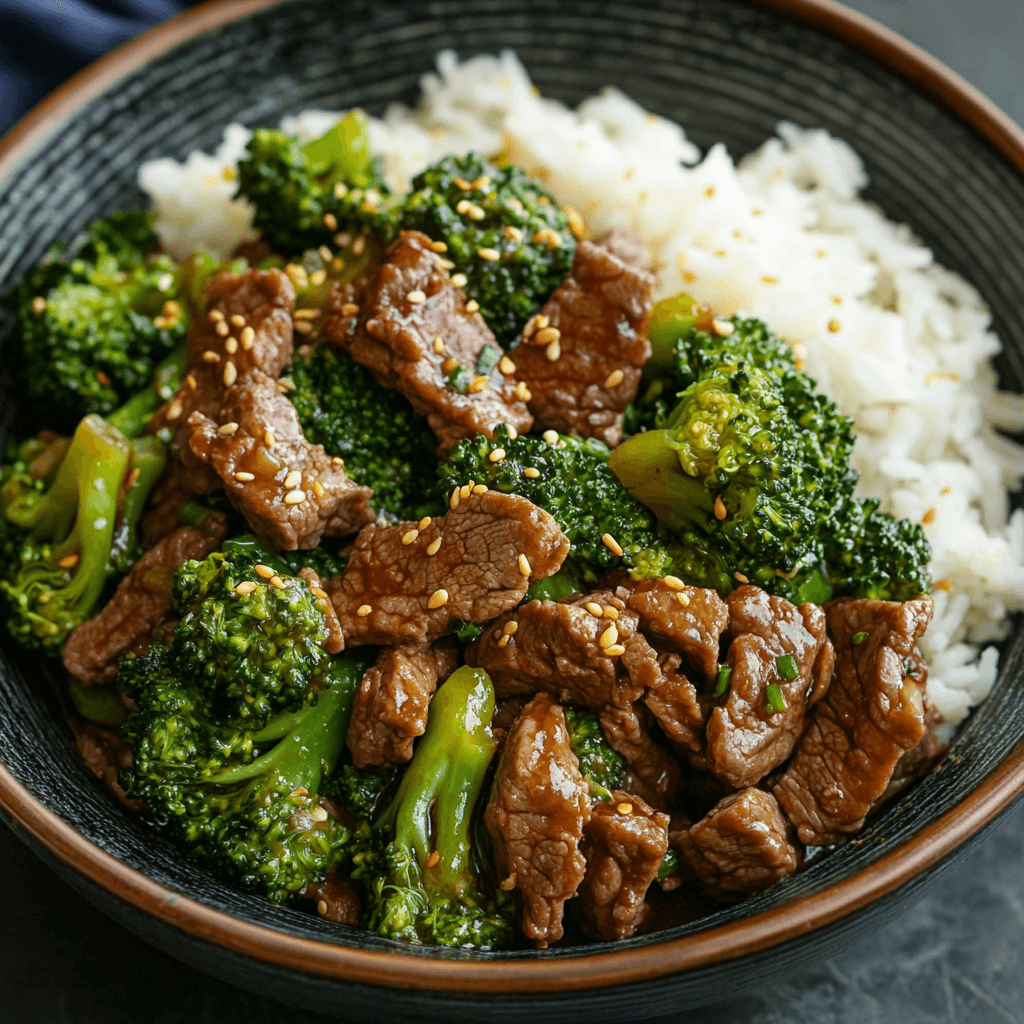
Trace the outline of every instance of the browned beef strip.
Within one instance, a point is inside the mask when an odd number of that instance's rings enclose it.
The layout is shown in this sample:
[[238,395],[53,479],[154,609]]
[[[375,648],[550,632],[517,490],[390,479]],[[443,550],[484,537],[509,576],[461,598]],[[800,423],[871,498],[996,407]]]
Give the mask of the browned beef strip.
[[[660,676],[655,653],[636,631],[636,617],[623,610],[614,620],[603,614],[599,617],[587,608],[588,599],[580,599],[581,603],[563,603],[536,600],[508,612],[491,622],[466,650],[466,663],[486,668],[500,697],[548,691],[563,701],[598,709],[608,704],[626,708],[641,696],[645,686],[655,684]],[[614,628],[615,644],[602,648],[600,639]],[[608,594],[587,596],[600,597],[607,603]],[[600,600],[594,606],[601,610]]]
[[295,301],[295,291],[289,279],[277,269],[218,274],[208,285],[209,304],[207,314],[195,317],[188,335],[188,371],[185,383],[174,397],[157,411],[147,429],[154,434],[166,429],[172,434],[168,467],[149,497],[152,508],[145,515],[141,529],[144,542],[154,543],[177,525],[180,508],[189,498],[215,490],[220,485],[216,474],[193,455],[188,445],[192,430],[187,421],[194,411],[216,421],[228,386],[257,369],[275,380],[292,359],[292,322],[290,313]]
[[718,668],[720,639],[729,622],[729,612],[726,604],[714,590],[679,585],[672,577],[675,586],[671,586],[662,579],[624,582],[616,591],[629,593],[625,598],[627,607],[639,617],[639,629],[657,650],[683,654],[696,671],[708,682],[714,681]]
[[128,809],[139,812],[145,809],[145,804],[140,800],[129,798],[118,782],[119,770],[130,765],[132,758],[131,750],[114,729],[105,727],[93,722],[78,720],[71,723],[75,737],[74,745],[76,752],[93,775],[102,782],[111,794]]
[[704,818],[687,830],[672,836],[672,843],[679,851],[683,861],[709,895],[722,900],[730,900],[760,892],[796,870],[802,855],[790,837],[790,828],[772,794],[755,788],[747,788],[723,798]]
[[328,633],[327,637],[323,644],[324,649],[330,654],[336,654],[344,650],[344,639],[340,624],[329,597],[318,574],[310,567],[302,567],[298,573],[298,577],[306,580],[310,591],[317,599],[317,605],[324,615]]
[[681,771],[677,759],[652,736],[649,726],[650,713],[641,704],[622,707],[607,705],[599,711],[599,721],[606,740],[612,748],[626,759],[632,771],[642,784],[640,794],[658,809],[667,809],[678,793],[681,781]]
[[302,893],[303,898],[315,900],[319,916],[327,920],[352,927],[358,927],[362,909],[362,903],[357,889],[351,880],[343,876],[331,874],[324,880],[309,886]]
[[[702,692],[686,671],[681,654],[659,654],[658,659],[662,677],[644,696],[645,702],[670,740],[689,751],[699,754],[704,750],[706,721],[713,706],[705,686]],[[702,755],[699,763],[703,768],[704,760]]]
[[827,604],[828,630],[837,650],[835,670],[827,694],[818,704],[781,780],[772,789],[803,843],[827,846],[859,830],[873,802],[883,794],[899,758],[918,744],[925,732],[923,689],[914,677],[904,677],[904,659],[910,659],[933,614],[933,603],[928,596],[901,603],[845,598]]
[[[326,334],[356,361],[369,368],[383,385],[402,392],[418,412],[425,416],[438,438],[438,454],[443,454],[463,438],[481,433],[492,436],[495,425],[504,422],[521,432],[530,429],[533,420],[524,401],[516,395],[516,381],[496,367],[486,374],[479,390],[473,385],[462,395],[448,381],[458,363],[472,379],[477,376],[476,365],[484,347],[498,344],[480,314],[467,309],[464,294],[452,284],[447,271],[441,265],[429,239],[418,231],[403,231],[385,254],[384,261],[367,282],[336,291],[327,309]],[[443,346],[434,343],[440,337]]]
[[454,671],[458,663],[456,648],[452,638],[443,638],[432,645],[415,645],[383,648],[374,664],[366,673],[356,694],[347,736],[347,741],[355,768],[374,766],[395,766],[407,763],[412,757],[414,740],[425,732],[430,701],[438,685]]
[[531,583],[557,572],[569,551],[569,543],[551,516],[520,496],[487,491],[469,494],[443,517],[395,526],[370,525],[359,534],[343,575],[327,584],[348,645],[370,644],[400,645],[428,643],[449,632],[452,619],[483,624],[521,601]]
[[585,241],[578,244],[571,273],[523,330],[522,342],[513,354],[518,374],[531,392],[529,406],[538,428],[597,438],[613,446],[620,441],[623,409],[635,398],[644,365],[651,351],[646,332],[651,307],[654,276],[649,270],[623,259],[630,247],[618,235],[606,243]]
[[[774,597],[753,586],[742,586],[729,595],[730,633],[734,637],[725,660],[731,671],[726,701],[711,713],[706,728],[708,768],[719,778],[737,788],[753,785],[788,757],[803,728],[808,693],[820,693],[828,684],[834,660],[833,648],[826,636],[825,613],[812,603],[796,607],[782,597]],[[771,712],[767,702],[767,688],[774,683],[779,686],[787,709]],[[785,679],[778,668],[777,659],[788,654],[795,660],[798,673],[793,680]]]
[[[925,693],[923,698],[925,731],[919,743],[900,757],[894,768],[892,778],[882,795],[875,804],[876,809],[898,795],[915,781],[925,775],[947,751],[948,746],[938,733],[938,727],[944,720]],[[922,686],[927,677],[927,667],[915,676],[915,682]]]
[[644,914],[646,892],[655,879],[668,846],[668,815],[654,810],[638,797],[616,790],[611,803],[597,802],[593,805],[580,848],[586,861],[586,874],[576,897],[569,905],[586,936],[598,940],[615,941],[633,936]]
[[107,684],[115,679],[121,659],[137,642],[169,619],[172,613],[171,590],[175,569],[189,559],[202,559],[219,547],[227,535],[227,522],[222,513],[214,512],[198,527],[182,527],[167,536],[139,559],[98,614],[78,627],[69,638],[62,652],[64,667],[85,686]]
[[505,741],[484,820],[493,845],[495,865],[504,890],[517,890],[522,902],[522,930],[540,949],[562,938],[564,902],[574,896],[584,877],[586,864],[578,845],[590,816],[588,787],[580,774],[578,762],[571,750],[563,710],[548,694],[538,694],[525,708]]
[[304,436],[294,407],[267,374],[255,369],[226,392],[216,421],[196,411],[189,418],[192,433],[189,444],[194,455],[217,471],[230,500],[256,534],[282,550],[317,547],[322,536],[345,536],[374,521],[375,515],[368,503],[373,491],[355,484],[346,474],[341,458],[328,456],[321,445],[311,445]]

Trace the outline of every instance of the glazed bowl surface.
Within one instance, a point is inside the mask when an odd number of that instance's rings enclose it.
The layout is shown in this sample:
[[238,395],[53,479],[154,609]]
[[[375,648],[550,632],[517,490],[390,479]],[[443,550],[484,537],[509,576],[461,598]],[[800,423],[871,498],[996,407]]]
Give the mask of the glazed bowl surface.
[[[378,115],[392,100],[412,101],[438,50],[453,47],[462,57],[514,47],[542,93],[571,104],[613,84],[652,111],[680,122],[703,150],[721,140],[737,160],[760,145],[783,119],[827,130],[851,143],[864,159],[871,182],[867,194],[890,218],[908,223],[942,263],[967,276],[987,301],[1005,350],[996,363],[1005,385],[1019,391],[1024,378],[1024,134],[956,76],[893,35],[828,0],[652,0],[641,6],[580,0],[417,0],[413,2],[221,0],[190,11],[102,60],[42,104],[0,144],[0,293],[58,239],[71,237],[93,219],[141,202],[135,171],[144,160],[214,149],[227,122],[274,126],[285,112],[358,106]],[[635,1019],[675,1011],[764,983],[801,963],[829,955],[880,923],[956,861],[976,835],[1024,788],[1024,643],[1018,629],[1004,648],[1000,678],[990,697],[968,720],[942,764],[872,822],[861,835],[763,894],[688,925],[610,945],[480,955],[400,947],[222,884],[113,801],[79,763],[46,667],[0,640],[0,812],[6,822],[70,883],[133,931],[195,966],[266,994],[355,1021],[386,1012],[392,1020]],[[0,380],[0,440],[7,442],[25,413],[8,378]]]

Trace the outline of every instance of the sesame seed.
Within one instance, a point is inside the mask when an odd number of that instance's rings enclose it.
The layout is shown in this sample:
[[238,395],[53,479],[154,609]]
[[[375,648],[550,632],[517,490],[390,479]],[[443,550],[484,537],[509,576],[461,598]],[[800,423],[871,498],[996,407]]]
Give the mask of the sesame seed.
[[516,371],[516,364],[507,356],[502,356],[498,365],[499,371],[505,376],[512,376]]
[[497,249],[486,247],[478,249],[477,254],[480,258],[489,261],[496,261],[500,259],[500,253]]
[[556,431],[552,429],[548,429],[543,433],[542,437],[545,442],[552,446],[557,444],[559,440],[559,437]]
[[473,481],[462,486],[459,491],[461,500],[467,499],[470,495],[472,491],[473,485]]
[[922,522],[925,526],[931,524],[935,519],[937,515],[937,509],[931,506],[924,514],[922,518]]
[[727,510],[720,495],[716,495],[714,506],[714,514],[719,521],[724,520],[727,516]]
[[276,589],[285,589],[285,585],[281,576],[274,574],[269,579],[268,583]]
[[311,584],[310,587],[310,592],[315,596],[322,600],[328,600],[329,596],[326,591],[319,587]]
[[246,326],[246,321],[244,316],[240,314],[233,314],[230,318],[231,324],[240,328]]
[[235,587],[235,591],[238,595],[243,596],[250,594],[257,589],[257,584],[253,581],[247,580],[241,582]]
[[220,320],[216,324],[214,329],[216,334],[222,337],[226,337],[230,332],[230,327],[224,320]]
[[523,470],[525,476],[532,479],[537,479],[540,475],[540,471],[533,467],[528,467]]
[[440,549],[441,543],[441,538],[438,537],[427,546],[426,552],[428,556],[433,556]]
[[539,345],[546,346],[560,339],[561,333],[559,329],[555,327],[546,326],[537,330],[533,338],[533,343]]
[[502,448],[495,448],[489,453],[488,458],[490,462],[495,463],[502,461],[506,456],[506,451]]
[[504,229],[504,236],[510,240],[518,242],[522,240],[523,236],[522,231],[517,227],[510,225]]
[[471,187],[475,190],[486,191],[490,188],[491,180],[488,175],[482,175],[473,181]]
[[220,361],[220,355],[216,352],[212,350],[205,350],[202,357],[205,362],[210,363],[215,363]]
[[615,625],[611,624],[601,634],[599,640],[599,645],[603,650],[616,644],[618,640],[618,631]]
[[328,212],[323,216],[324,223],[331,232],[337,231],[338,227],[337,219],[334,214]]
[[470,393],[478,393],[482,391],[486,388],[489,379],[487,375],[482,374],[475,376],[468,386],[467,391]]
[[334,194],[336,198],[343,198],[347,193],[348,189],[345,183],[341,181],[337,181],[334,186]]
[[300,308],[295,310],[292,315],[294,319],[305,319],[310,320],[318,318],[320,314],[320,310],[313,308]]
[[667,575],[661,579],[668,587],[674,590],[682,590],[685,585],[681,579],[673,575]]
[[284,478],[283,486],[289,489],[297,487],[301,482],[302,477],[301,472],[297,470],[293,470]]
[[419,530],[414,528],[409,530],[402,536],[401,543],[406,546],[414,542],[419,537]]
[[524,381],[519,381],[513,390],[515,398],[523,402],[529,402],[532,398],[532,393]]
[[602,536],[602,541],[609,550],[616,556],[622,556],[624,552],[617,540],[608,533],[604,533]]
[[264,439],[266,446],[271,447],[276,444],[276,438],[272,429],[268,427],[264,432]]
[[555,340],[550,343],[545,350],[545,355],[548,360],[553,362],[558,360],[561,355],[561,348],[559,340]]
[[79,555],[76,553],[72,553],[59,560],[59,565],[63,568],[67,569],[72,568],[79,562]]
[[481,483],[474,485],[471,492],[475,495],[482,495],[488,491],[487,485]]
[[510,891],[514,889],[516,885],[516,875],[513,873],[499,883],[499,887],[504,891]]
[[430,854],[427,859],[426,866],[430,868],[436,867],[440,861],[440,853],[435,849]]
[[295,330],[301,334],[311,334],[315,329],[314,325],[308,321],[303,320],[299,320],[294,322],[293,326]]
[[223,383],[229,387],[233,385],[237,378],[237,370],[234,363],[229,360],[224,367],[223,376]]
[[245,326],[240,333],[240,339],[243,350],[249,351],[253,346],[255,339],[255,334],[254,329],[250,326]]
[[735,579],[739,582],[745,584],[749,583],[749,579],[743,574],[737,571],[733,574]]
[[173,421],[180,417],[183,411],[183,405],[177,400],[170,404],[164,417],[169,421]]
[[262,564],[257,564],[254,568],[255,572],[264,579],[269,579],[276,574],[272,568]]
[[468,280],[465,274],[461,273],[457,273],[451,276],[451,283],[456,287],[461,288],[465,286]]
[[186,375],[186,383],[190,390],[196,390],[197,386],[197,382],[195,376],[191,372]]
[[162,292],[166,292],[173,286],[174,280],[173,275],[169,273],[164,273],[157,279],[157,287]]
[[332,257],[332,251],[325,245],[321,245],[318,250],[318,253],[325,262],[329,262]]
[[503,633],[506,635],[512,635],[516,633],[519,627],[519,623],[513,620],[506,623],[503,629]]
[[448,248],[446,243],[442,241],[431,241],[431,247],[435,253],[442,253],[446,252]]
[[129,490],[134,487],[138,480],[141,473],[140,467],[136,466],[129,475],[126,485],[126,490]]
[[469,210],[467,211],[470,218],[478,221],[484,219],[486,215],[484,209],[475,204],[471,204]]
[[620,656],[624,654],[627,648],[620,644],[615,644],[604,649],[604,653],[609,656]]
[[829,332],[834,333],[838,333],[841,329],[841,324],[839,320],[835,318],[831,318],[828,323],[828,328]]
[[466,311],[471,313],[476,312],[480,309],[479,304],[475,299],[471,299],[471,300],[467,302],[465,307]]
[[447,604],[449,596],[447,591],[442,588],[434,592],[429,599],[428,604],[428,609],[435,610]]
[[601,605],[595,602],[588,602],[585,606],[589,612],[599,619],[603,614],[603,610]]
[[516,428],[511,424],[506,424],[508,435],[511,440],[516,440],[518,436],[518,432]]
[[313,482],[313,489],[315,494],[318,499],[322,499],[327,493],[325,487],[317,480]]
[[423,303],[426,299],[426,294],[421,290],[416,289],[408,293],[406,297],[407,301],[413,304]]
[[313,820],[319,822],[325,822],[328,818],[328,813],[323,807],[317,806],[310,811],[310,815]]
[[554,248],[561,244],[562,240],[560,234],[552,229],[548,228],[543,228],[534,233],[531,240],[536,244],[545,244],[550,248]]
[[455,185],[462,190],[467,191],[473,187],[470,182],[467,181],[461,177],[455,176],[452,180]]
[[451,509],[454,510],[459,506],[461,498],[460,491],[457,487],[452,493],[449,504]]
[[680,592],[675,594],[676,599],[679,604],[683,607],[688,607],[690,603],[690,599],[688,595],[684,593]]
[[935,582],[933,585],[933,590],[938,590],[946,592],[952,592],[954,588],[952,583],[948,580],[943,579]]
[[355,255],[361,255],[365,249],[366,243],[366,238],[364,235],[360,235],[352,242],[352,250]]
[[305,501],[307,496],[303,490],[297,489],[288,492],[284,497],[285,504],[290,505],[296,505]]
[[519,571],[524,577],[528,577],[532,573],[532,568],[526,554],[520,553],[518,557],[518,565]]
[[237,431],[239,426],[238,423],[231,421],[220,426],[217,431],[218,435],[225,436],[233,435]]
[[342,305],[341,310],[342,314],[348,316],[356,315],[359,311],[359,307],[356,303],[347,302]]
[[458,202],[456,206],[456,212],[461,215],[464,215],[468,213],[471,206],[473,205],[470,200],[464,198]]
[[326,916],[329,908],[326,900],[320,899],[317,904],[317,911],[320,916]]
[[236,338],[232,337],[228,337],[225,342],[225,349],[228,354],[233,355],[238,351],[238,342]]
[[419,530],[424,530],[431,524],[432,520],[431,516],[424,516],[417,525]]
[[625,375],[623,369],[615,369],[607,377],[604,384],[605,388],[612,388],[621,383]]
[[256,477],[251,472],[241,471],[234,472],[234,480],[241,482],[252,482]]
[[370,615],[372,611],[371,606],[367,604],[363,604],[357,608],[356,614],[360,617],[366,617]]
[[497,647],[502,648],[508,645],[511,639],[510,635],[503,634],[497,641]]
[[224,314],[219,310],[215,309],[209,311],[207,315],[209,321],[216,324],[216,323],[224,320]]
[[439,335],[433,339],[433,349],[436,354],[442,354],[445,350],[445,343],[443,338]]
[[333,465],[344,466],[344,460],[340,457],[336,456],[331,459]]
[[733,323],[728,320],[715,318],[712,322],[712,327],[715,334],[723,337],[731,335],[735,329]]
[[617,609],[609,605],[603,606],[603,612],[606,617],[614,621],[617,621],[619,617],[619,613]]
[[628,815],[632,813],[633,807],[631,803],[627,802],[617,804],[616,809],[619,814]]

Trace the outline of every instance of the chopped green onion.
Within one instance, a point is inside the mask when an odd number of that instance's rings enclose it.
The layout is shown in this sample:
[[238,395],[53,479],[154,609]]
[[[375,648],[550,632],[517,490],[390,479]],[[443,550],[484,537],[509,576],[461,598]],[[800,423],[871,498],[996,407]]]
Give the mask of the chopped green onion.
[[676,872],[679,866],[678,859],[678,852],[673,848],[669,848],[665,854],[662,861],[656,877],[660,880],[667,878]]
[[851,641],[851,645],[858,645],[864,641],[868,637],[868,633],[863,631],[857,633],[852,636]]
[[501,349],[494,345],[485,344],[481,350],[476,363],[476,373],[480,375],[485,375],[490,373],[500,360],[503,353]]
[[769,712],[774,713],[782,712],[788,709],[779,683],[770,683],[766,689],[766,701]]
[[790,653],[776,658],[776,664],[779,674],[783,679],[790,680],[796,679],[799,673],[798,667],[795,659]]
[[450,622],[450,629],[460,640],[467,641],[473,640],[480,636],[482,632],[482,628],[477,625],[467,621],[455,619]]
[[732,670],[730,666],[723,665],[719,667],[716,683],[716,686],[713,695],[713,699],[718,699],[724,695],[728,689],[730,676]]

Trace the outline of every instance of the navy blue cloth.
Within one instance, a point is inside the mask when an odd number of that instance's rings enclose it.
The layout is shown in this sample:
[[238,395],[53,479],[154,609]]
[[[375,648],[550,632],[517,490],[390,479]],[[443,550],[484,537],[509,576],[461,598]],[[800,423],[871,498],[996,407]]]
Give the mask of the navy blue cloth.
[[34,104],[71,75],[109,50],[193,4],[194,0],[25,0],[0,0],[0,136],[18,121]]

